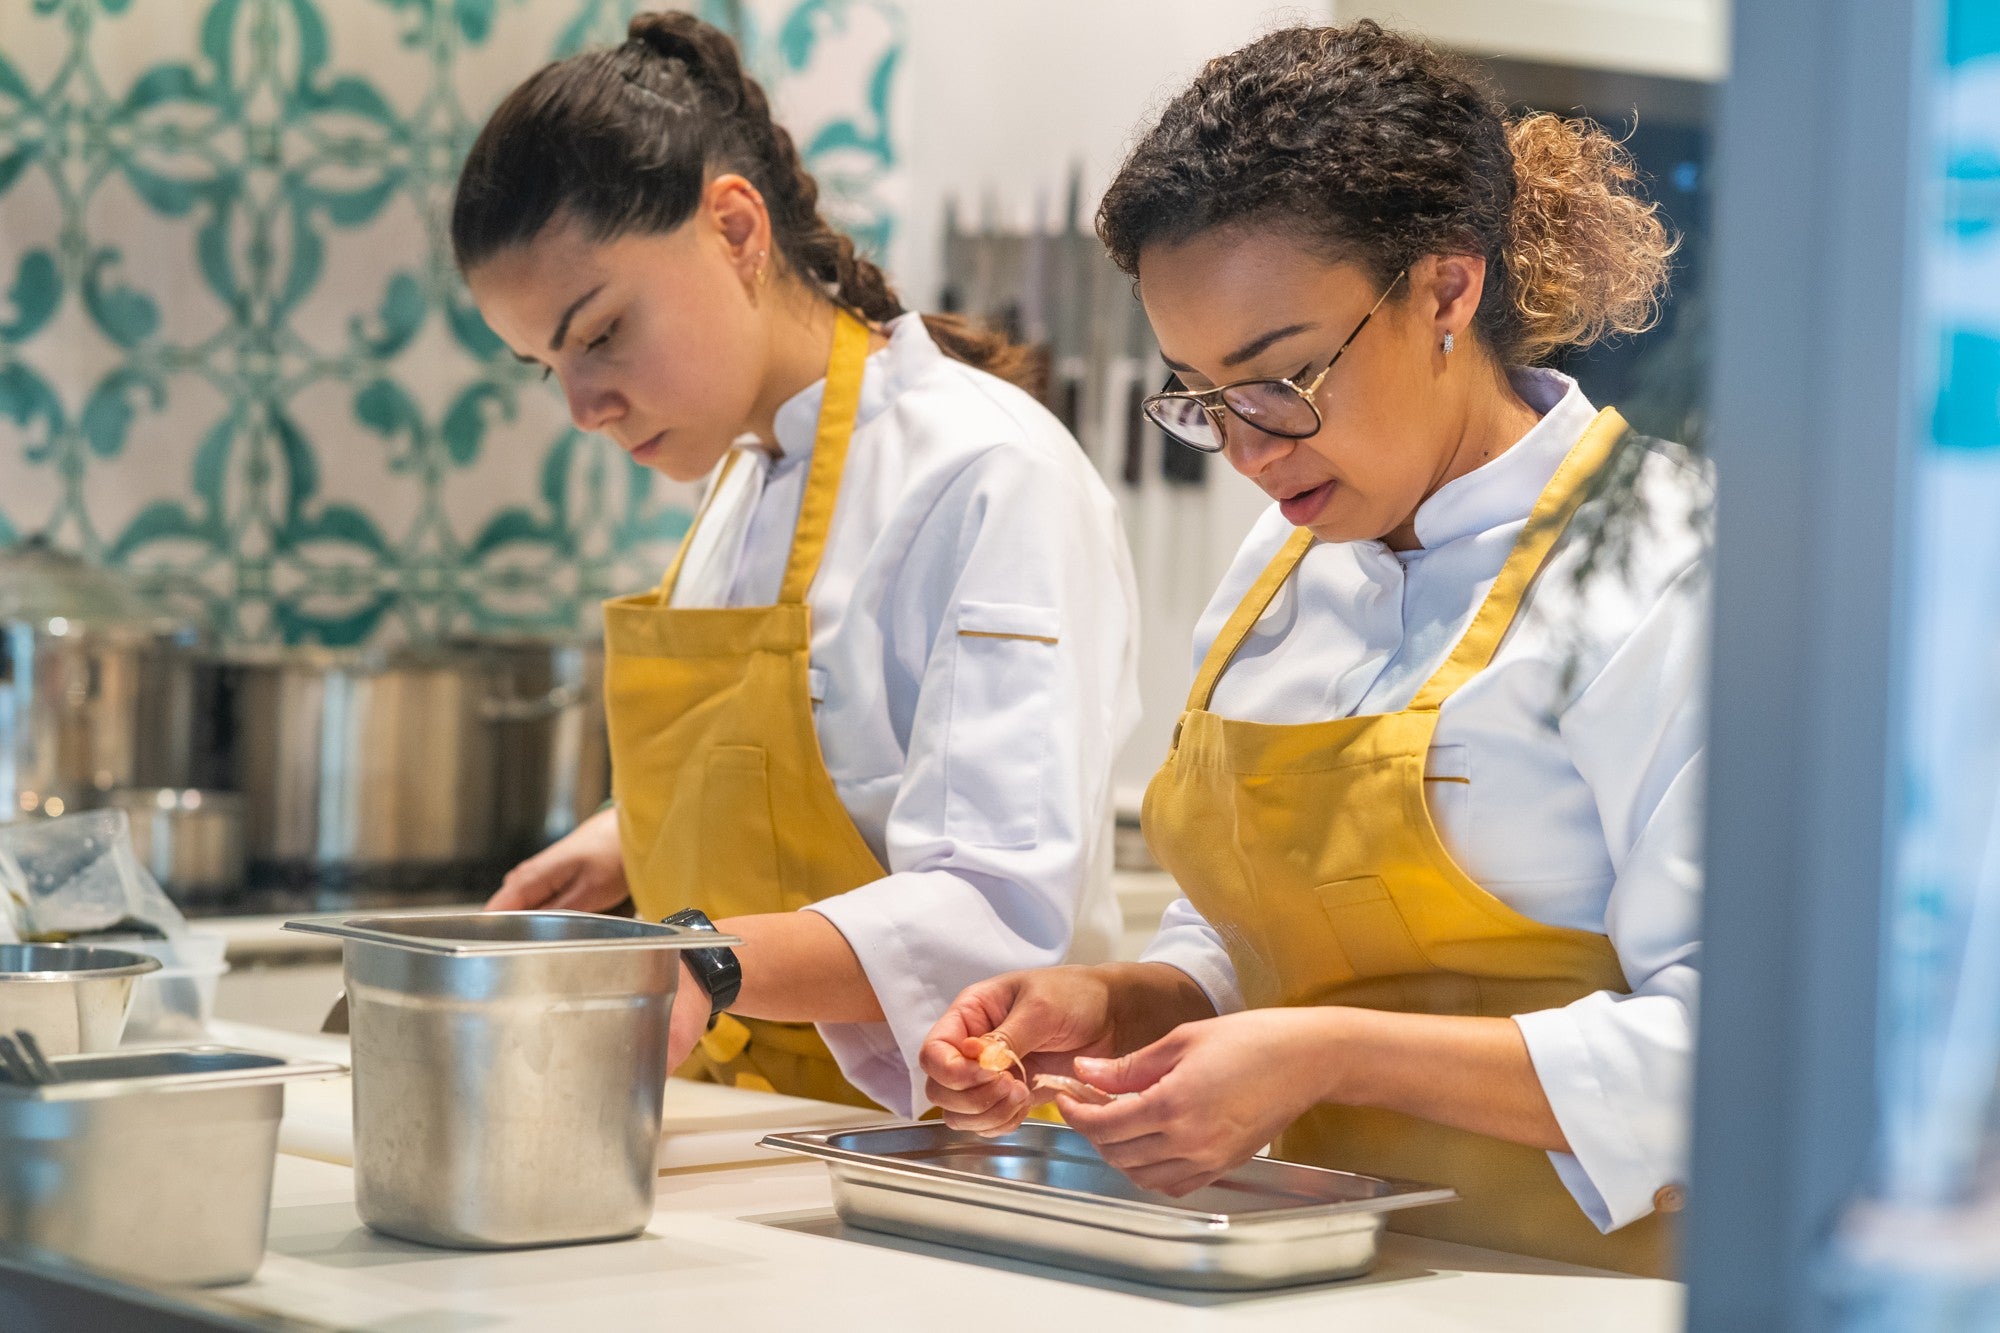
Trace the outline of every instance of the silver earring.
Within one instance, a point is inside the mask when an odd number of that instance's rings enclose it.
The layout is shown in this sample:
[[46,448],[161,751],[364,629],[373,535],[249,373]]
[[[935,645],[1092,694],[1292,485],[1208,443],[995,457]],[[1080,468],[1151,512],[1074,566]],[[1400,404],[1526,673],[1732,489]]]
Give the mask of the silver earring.
[[1455,340],[1453,333],[1447,331],[1443,337],[1442,346],[1442,351],[1444,355],[1449,356],[1453,349]]

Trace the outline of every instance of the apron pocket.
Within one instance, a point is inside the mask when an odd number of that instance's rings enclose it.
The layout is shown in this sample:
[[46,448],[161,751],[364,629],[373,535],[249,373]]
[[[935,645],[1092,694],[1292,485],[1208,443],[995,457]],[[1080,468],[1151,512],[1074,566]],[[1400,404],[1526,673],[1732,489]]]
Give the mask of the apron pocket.
[[1417,945],[1399,909],[1380,876],[1367,876],[1319,885],[1314,889],[1342,951],[1357,977],[1393,976],[1432,970],[1432,965]]
[[771,805],[765,750],[755,746],[715,746],[708,754],[704,768],[698,857],[697,904],[714,917],[789,910],[795,905],[786,900],[781,881]]
[[1054,609],[1017,604],[966,602],[959,607],[945,756],[945,830],[949,837],[972,845],[995,848],[1028,848],[1038,841],[1060,615]]
[[1469,747],[1463,744],[1432,746],[1427,753],[1424,780],[1424,797],[1434,828],[1448,851],[1455,857],[1467,843],[1471,816],[1471,781]]

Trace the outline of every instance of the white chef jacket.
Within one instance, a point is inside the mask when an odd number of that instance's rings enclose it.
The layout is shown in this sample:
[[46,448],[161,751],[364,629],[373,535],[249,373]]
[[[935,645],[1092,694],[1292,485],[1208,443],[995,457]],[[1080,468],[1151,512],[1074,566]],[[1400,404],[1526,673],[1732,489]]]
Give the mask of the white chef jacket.
[[[1704,524],[1712,489],[1706,472],[1667,445],[1646,454],[1635,487],[1640,504],[1623,569],[1601,568],[1577,584],[1589,505],[1559,544],[1491,664],[1443,702],[1426,775],[1470,780],[1425,786],[1442,842],[1476,883],[1530,919],[1608,935],[1632,992],[1593,994],[1562,1008],[1515,1018],[1572,1152],[1550,1154],[1559,1175],[1589,1217],[1606,1232],[1652,1212],[1656,1190],[1684,1179],[1693,1022],[1698,983],[1699,863],[1707,606]],[[1416,513],[1417,550],[1397,552],[1378,541],[1315,545],[1254,628],[1215,690],[1212,710],[1229,718],[1290,725],[1402,710],[1460,640],[1553,473],[1596,413],[1572,380],[1548,370],[1514,371],[1515,388],[1544,417],[1508,451],[1439,489]],[[1244,1007],[1235,975],[1219,936],[1184,899],[1171,906],[1144,957],[1186,970],[1224,1013]],[[1292,530],[1274,506],[1255,525],[1195,630],[1194,657],[1199,664],[1230,614]]]
[[[819,745],[842,804],[889,875],[814,905],[852,945],[885,1011],[886,1023],[818,1025],[845,1076],[864,1092],[900,1115],[926,1109],[916,1055],[927,1031],[964,987],[1004,971],[1111,957],[1121,921],[1111,889],[1111,760],[1136,723],[1136,584],[1115,503],[1072,436],[1027,393],[942,354],[916,314],[893,322],[889,344],[867,358],[858,415],[822,563],[808,597],[813,623],[809,673]],[[789,399],[775,415],[778,457],[745,447],[696,527],[673,606],[766,606],[777,599],[800,507],[824,389],[823,380]]]

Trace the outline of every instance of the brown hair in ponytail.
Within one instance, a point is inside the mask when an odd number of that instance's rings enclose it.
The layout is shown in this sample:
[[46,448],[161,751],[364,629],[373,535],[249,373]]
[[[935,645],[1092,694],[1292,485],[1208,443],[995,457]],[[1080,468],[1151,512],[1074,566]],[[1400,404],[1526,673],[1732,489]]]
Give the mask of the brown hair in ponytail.
[[1098,233],[1122,268],[1136,277],[1141,250],[1155,242],[1174,243],[1224,224],[1251,223],[1289,227],[1333,257],[1365,264],[1384,286],[1415,260],[1431,254],[1480,254],[1487,260],[1486,284],[1473,327],[1503,363],[1533,363],[1612,334],[1644,331],[1656,321],[1675,242],[1636,186],[1637,170],[1619,142],[1594,123],[1539,113],[1513,120],[1468,62],[1365,20],[1349,26],[1284,28],[1207,65],[1130,153],[1099,207]]
[[[480,133],[461,171],[452,210],[451,239],[461,271],[534,237],[558,217],[575,222],[594,240],[675,229],[693,215],[712,172],[736,172],[756,186],[769,210],[775,248],[783,265],[846,309],[875,324],[887,323],[905,312],[884,274],[819,213],[817,182],[805,168],[790,133],[774,120],[764,90],[743,68],[736,46],[725,33],[687,13],[644,13],[632,19],[624,45],[580,54],[542,68],[506,97]],[[1037,364],[1028,350],[956,316],[924,316],[940,349],[960,360],[1032,388]]]

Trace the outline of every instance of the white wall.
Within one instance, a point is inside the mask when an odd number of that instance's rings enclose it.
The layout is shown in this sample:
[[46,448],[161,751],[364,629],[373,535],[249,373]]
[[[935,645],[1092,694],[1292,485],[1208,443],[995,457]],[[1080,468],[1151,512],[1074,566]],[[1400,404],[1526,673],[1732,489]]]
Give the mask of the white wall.
[[1729,0],[1334,0],[1333,8],[1342,23],[1369,16],[1386,26],[1420,31],[1434,41],[1473,53],[1712,82],[1726,74]]
[[1059,206],[1071,162],[1084,166],[1085,209],[1093,208],[1133,134],[1205,62],[1282,23],[1329,20],[1332,2],[1287,5],[1268,0],[1070,0],[911,0],[908,6],[909,36],[899,138],[909,147],[903,237],[892,255],[902,284],[913,301],[928,302],[937,293],[939,221],[946,197],[956,196],[975,218],[982,200],[993,200],[1000,218],[1026,227],[1039,195]]

